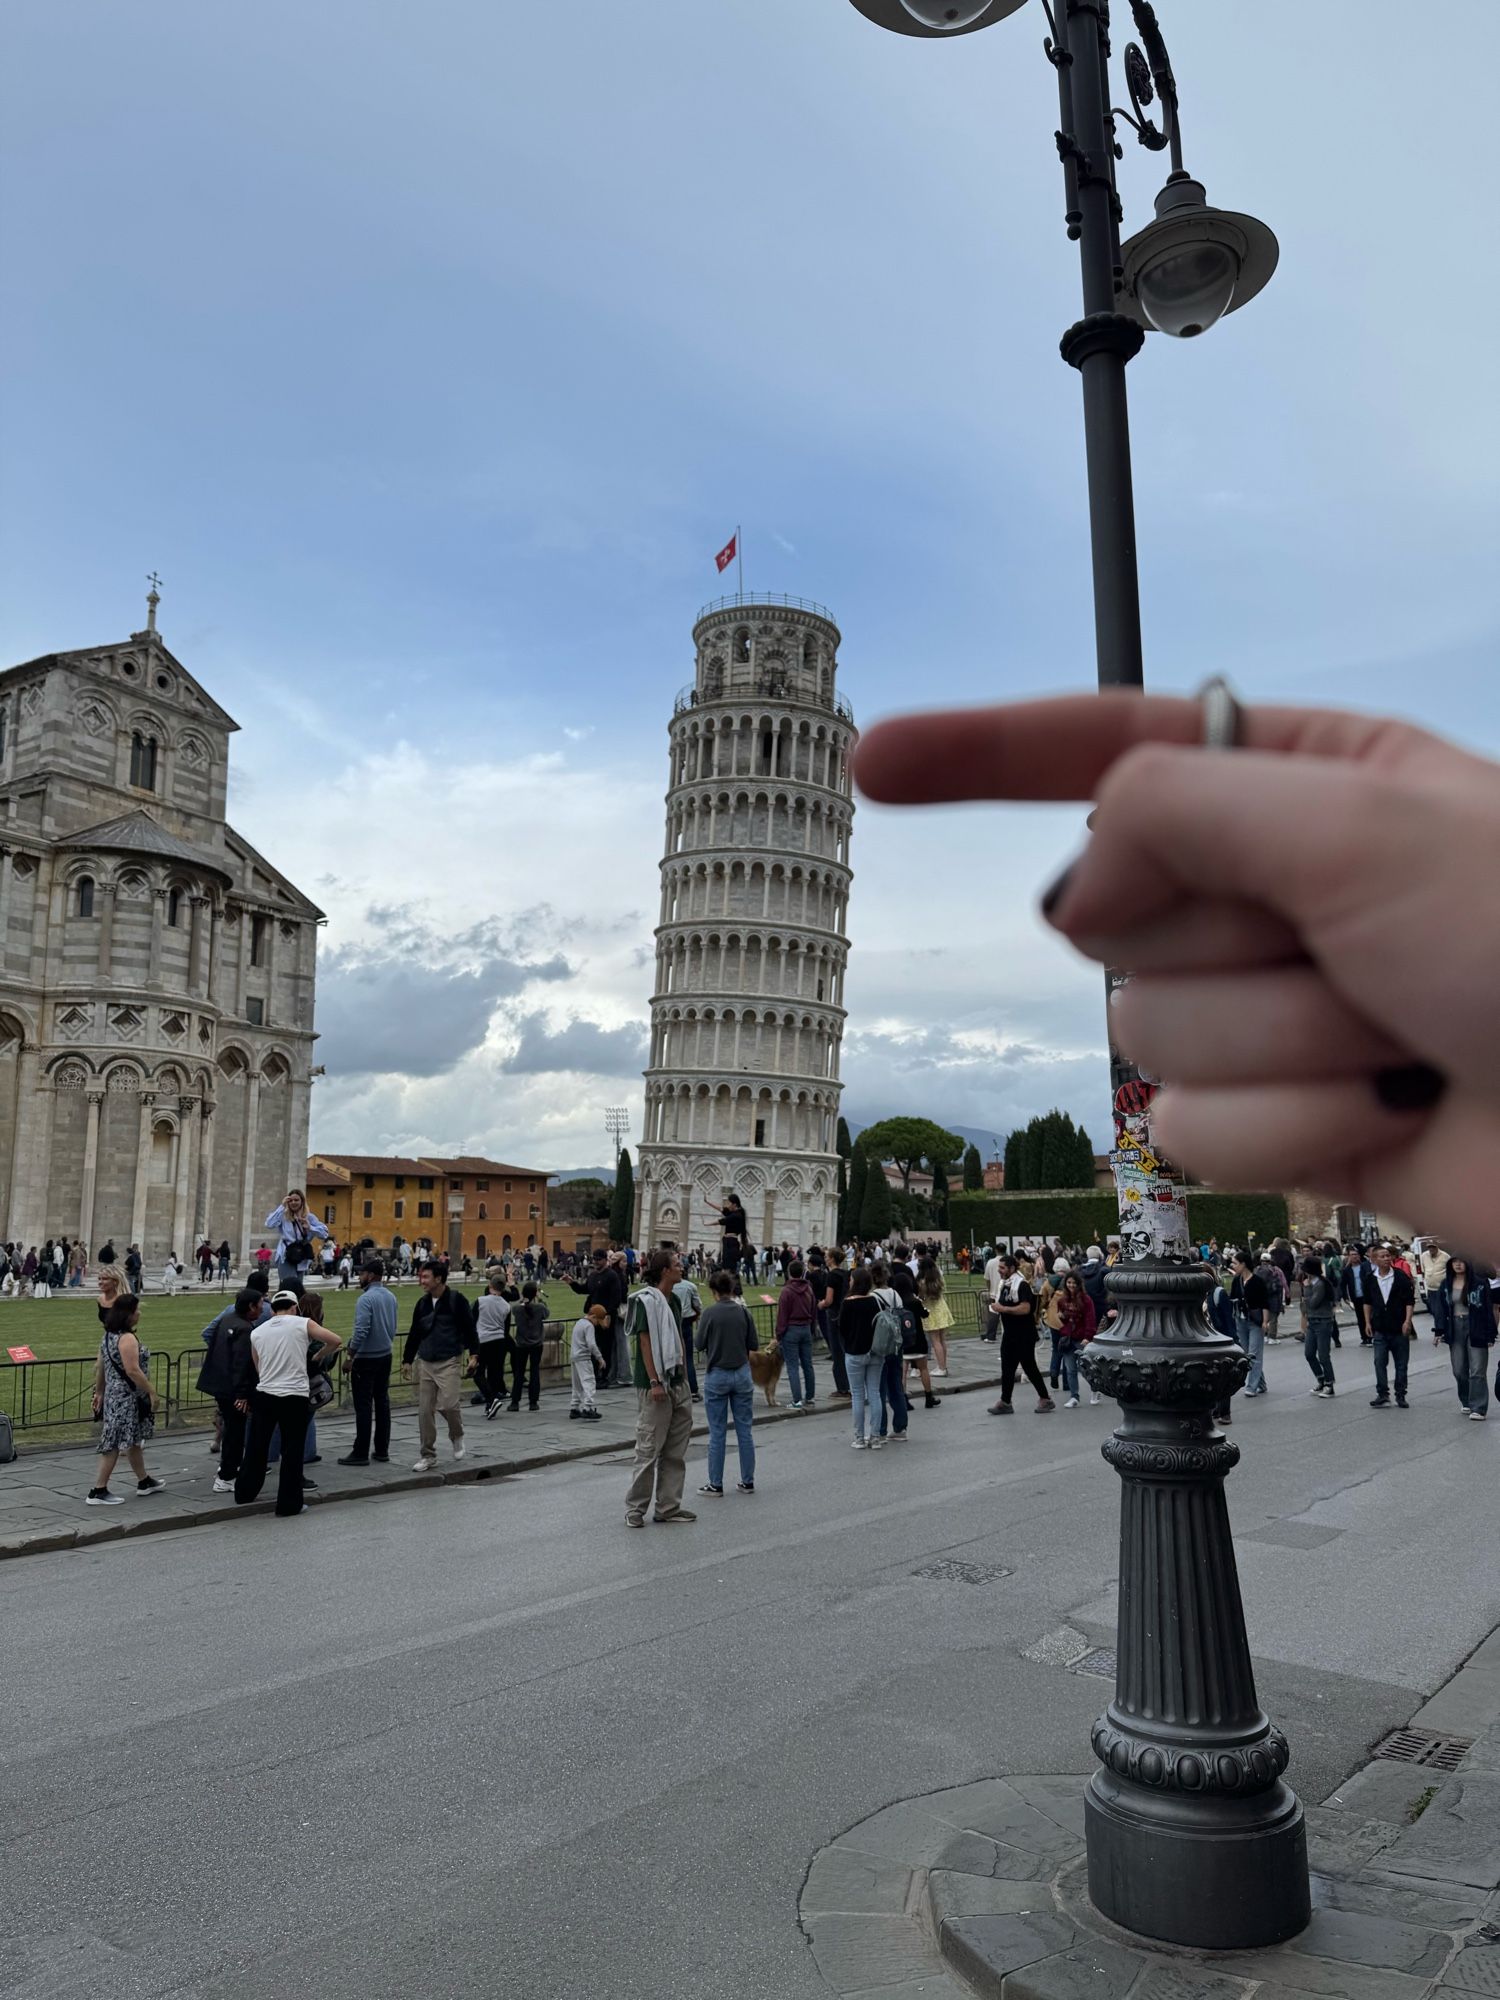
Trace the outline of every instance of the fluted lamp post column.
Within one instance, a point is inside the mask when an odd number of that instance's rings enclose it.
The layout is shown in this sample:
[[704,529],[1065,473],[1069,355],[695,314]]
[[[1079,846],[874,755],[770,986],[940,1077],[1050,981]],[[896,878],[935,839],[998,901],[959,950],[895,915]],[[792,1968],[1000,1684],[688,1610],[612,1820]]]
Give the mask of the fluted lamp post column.
[[[1206,1948],[1250,1948],[1279,1942],[1306,1927],[1310,1906],[1303,1808],[1283,1780],[1289,1746],[1258,1706],[1223,1483],[1239,1454],[1213,1417],[1246,1376],[1244,1353],[1212,1328],[1203,1309],[1213,1276],[1192,1257],[1182,1180],[1156,1150],[1151,1129],[1152,1086],[1111,1046],[1115,1170],[1124,1258],[1106,1281],[1120,1311],[1114,1325],[1092,1343],[1082,1366],[1094,1386],[1120,1402],[1124,1419],[1103,1450],[1123,1482],[1116,1697],[1092,1731],[1099,1764],[1085,1796],[1090,1898],[1106,1917],[1150,1939]],[[1276,269],[1277,239],[1255,217],[1214,209],[1184,166],[1176,81],[1152,6],[1130,0],[1139,41],[1123,51],[1129,111],[1112,103],[1109,0],[1039,0],[1050,29],[1044,47],[1057,75],[1067,234],[1081,248],[1083,316],[1062,338],[1062,355],[1082,376],[1099,685],[1140,688],[1143,670],[1125,369],[1153,331],[1193,338],[1256,295]],[[1028,0],[851,0],[860,13],[890,31],[932,40],[979,31],[1017,13]],[[1123,243],[1116,171],[1122,122],[1148,151],[1171,154],[1154,221]]]

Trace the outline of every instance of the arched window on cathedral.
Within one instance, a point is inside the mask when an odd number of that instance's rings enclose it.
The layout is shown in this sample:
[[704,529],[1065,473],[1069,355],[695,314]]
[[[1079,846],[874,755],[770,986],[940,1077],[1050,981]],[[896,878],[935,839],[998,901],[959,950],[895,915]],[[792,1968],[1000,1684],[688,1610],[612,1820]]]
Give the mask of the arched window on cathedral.
[[158,745],[155,736],[145,736],[139,731],[133,731],[131,742],[130,784],[134,787],[155,792],[157,780],[157,759]]
[[166,920],[168,927],[176,928],[179,924],[181,893],[179,889],[173,888],[168,891]]
[[82,918],[91,918],[94,914],[95,884],[94,878],[87,875],[80,877],[76,885],[76,914]]

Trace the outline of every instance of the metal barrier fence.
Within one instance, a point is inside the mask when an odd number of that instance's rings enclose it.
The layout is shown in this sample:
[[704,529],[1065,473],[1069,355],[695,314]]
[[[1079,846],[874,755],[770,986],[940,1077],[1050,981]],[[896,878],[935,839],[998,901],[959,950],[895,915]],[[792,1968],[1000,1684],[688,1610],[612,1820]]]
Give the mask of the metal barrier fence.
[[[0,1403],[17,1433],[92,1425],[92,1407],[97,1355],[23,1363],[0,1369]],[[209,1427],[218,1415],[214,1399],[196,1386],[207,1351],[200,1342],[178,1352],[153,1351],[148,1369],[159,1397],[158,1429]],[[543,1380],[567,1381],[572,1321],[553,1320],[545,1326],[543,1354]],[[954,1289],[947,1294],[955,1316],[954,1333],[982,1330],[982,1298],[980,1292]],[[750,1295],[745,1300],[763,1344],[774,1338],[776,1307]],[[335,1395],[328,1408],[337,1411],[352,1406],[351,1382],[344,1368],[336,1367],[331,1376]],[[392,1403],[399,1406],[411,1400],[411,1386],[399,1380],[400,1339],[390,1387]]]

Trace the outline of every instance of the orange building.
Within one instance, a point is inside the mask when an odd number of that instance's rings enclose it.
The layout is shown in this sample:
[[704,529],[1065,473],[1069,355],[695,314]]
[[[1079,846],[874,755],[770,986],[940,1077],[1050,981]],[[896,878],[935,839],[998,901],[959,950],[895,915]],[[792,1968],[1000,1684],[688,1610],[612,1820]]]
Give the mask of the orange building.
[[547,1176],[544,1169],[527,1169],[474,1156],[446,1159],[321,1154],[310,1157],[307,1176],[308,1203],[341,1243],[369,1237],[384,1248],[398,1235],[413,1243],[431,1242],[436,1249],[479,1258],[498,1251],[544,1244],[547,1225]]
[[445,1230],[455,1221],[460,1224],[462,1253],[477,1259],[502,1250],[547,1246],[547,1173],[470,1155],[448,1159],[429,1159],[425,1164],[443,1177]]

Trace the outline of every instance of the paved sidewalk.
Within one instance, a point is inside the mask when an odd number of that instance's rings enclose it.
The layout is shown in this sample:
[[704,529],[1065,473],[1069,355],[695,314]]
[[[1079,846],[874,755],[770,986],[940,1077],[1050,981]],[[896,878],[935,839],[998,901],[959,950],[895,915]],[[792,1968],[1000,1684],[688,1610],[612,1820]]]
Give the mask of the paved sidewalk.
[[[274,1504],[275,1468],[259,1501],[245,1508],[211,1490],[217,1466],[208,1431],[161,1432],[146,1450],[149,1469],[167,1482],[165,1492],[141,1499],[123,1458],[112,1480],[112,1489],[128,1497],[120,1508],[88,1508],[84,1497],[91,1482],[95,1450],[92,1444],[23,1450],[16,1461],[0,1468],[0,1558],[47,1552],[269,1512]],[[463,1407],[466,1457],[456,1462],[440,1420],[437,1471],[414,1473],[418,1447],[415,1410],[404,1406],[394,1411],[389,1465],[343,1468],[335,1462],[353,1446],[353,1413],[319,1417],[320,1462],[309,1471],[318,1486],[307,1498],[312,1506],[452,1483],[487,1481],[589,1457],[630,1452],[636,1431],[636,1394],[632,1388],[600,1391],[598,1424],[569,1419],[567,1389],[544,1390],[538,1412],[506,1410],[491,1422],[466,1399]],[[950,1375],[934,1386],[945,1396],[995,1387],[999,1379],[995,1347],[973,1340],[950,1344]],[[849,1421],[849,1402],[825,1400],[832,1382],[826,1355],[815,1356],[819,1401],[814,1413],[792,1412],[782,1378],[779,1407],[771,1409],[755,1391],[755,1426],[784,1422]],[[694,1436],[707,1437],[702,1404],[694,1406]],[[912,1421],[923,1422],[920,1387]]]
[[1284,1946],[1264,1951],[1206,1952],[1151,1946],[1102,1919],[1088,1902],[1083,1830],[1084,1777],[1012,1775],[897,1802],[852,1828],[815,1857],[804,1886],[799,1913],[821,1974],[834,1992],[856,2000],[1104,2000],[1449,2000],[1500,1993],[1500,1635],[1498,1629],[1411,1719],[1410,1728],[1475,1738],[1455,1773],[1375,1757],[1307,1815],[1314,1911],[1308,1928]]

